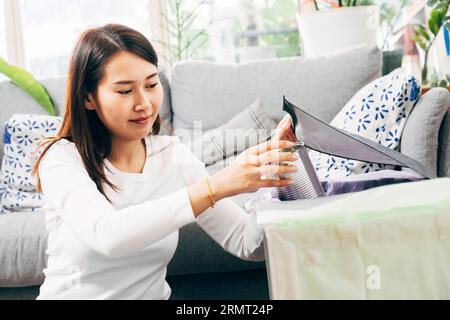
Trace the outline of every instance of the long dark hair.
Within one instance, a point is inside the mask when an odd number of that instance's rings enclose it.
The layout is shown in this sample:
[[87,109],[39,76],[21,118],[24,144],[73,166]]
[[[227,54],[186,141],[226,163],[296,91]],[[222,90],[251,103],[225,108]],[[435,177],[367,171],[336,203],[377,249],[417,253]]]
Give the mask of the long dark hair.
[[[40,177],[38,170],[40,162],[46,153],[53,144],[62,139],[66,139],[74,143],[81,157],[85,167],[90,177],[95,183],[99,191],[109,200],[101,183],[105,183],[117,192],[117,187],[107,180],[104,170],[104,160],[111,152],[111,135],[99,118],[95,110],[89,110],[84,106],[89,93],[95,96],[99,82],[104,74],[104,68],[108,61],[117,53],[123,51],[134,53],[157,67],[158,61],[157,55],[151,43],[140,33],[126,26],[115,24],[109,24],[102,27],[88,29],[81,35],[73,51],[68,72],[66,92],[65,115],[60,129],[56,136],[45,138],[40,144],[36,151],[46,145],[42,153],[38,158],[33,167],[33,175],[37,174],[37,191],[42,192]],[[159,114],[154,123],[151,134],[155,135],[159,134],[161,123]]]

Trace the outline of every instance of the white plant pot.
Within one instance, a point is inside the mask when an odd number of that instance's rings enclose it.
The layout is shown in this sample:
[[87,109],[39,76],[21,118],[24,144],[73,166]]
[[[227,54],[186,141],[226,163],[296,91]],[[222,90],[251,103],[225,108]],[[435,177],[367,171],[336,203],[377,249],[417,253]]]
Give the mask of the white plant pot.
[[244,62],[256,60],[267,59],[275,58],[277,55],[277,49],[279,49],[275,46],[249,46],[247,47],[240,47],[238,50],[239,58],[239,62]]
[[362,43],[368,43],[377,45],[377,29],[379,25],[379,18],[380,12],[378,6],[357,6],[355,7],[347,7],[322,11],[318,11],[313,13],[301,14],[297,13],[297,21],[301,42],[301,51],[303,55],[309,57],[326,55]]
[[215,52],[215,56],[216,62],[221,63],[235,63],[236,61],[236,50],[234,49],[217,49]]

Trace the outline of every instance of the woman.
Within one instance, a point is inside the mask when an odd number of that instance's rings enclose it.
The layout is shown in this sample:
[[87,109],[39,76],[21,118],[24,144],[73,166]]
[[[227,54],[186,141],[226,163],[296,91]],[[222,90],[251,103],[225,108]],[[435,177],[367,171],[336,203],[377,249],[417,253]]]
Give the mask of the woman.
[[66,111],[61,128],[57,135],[44,141],[40,147],[45,146],[33,169],[38,179],[38,190],[44,193],[46,207],[46,225],[49,232],[47,253],[48,263],[38,299],[168,299],[171,291],[165,279],[167,266],[175,251],[178,239],[178,229],[194,220],[212,237],[228,251],[244,259],[263,260],[262,230],[257,228],[254,217],[248,214],[227,197],[263,187],[284,186],[291,184],[290,179],[262,180],[260,176],[273,173],[283,174],[296,171],[295,167],[283,165],[279,162],[296,160],[295,154],[276,150],[291,146],[292,142],[282,139],[291,136],[289,121],[283,120],[275,140],[247,149],[231,164],[210,178],[203,164],[175,136],[158,136],[160,121],[158,113],[163,95],[157,72],[157,56],[152,46],[142,34],[122,25],[108,25],[85,31],[76,45],[71,59],[67,83]]

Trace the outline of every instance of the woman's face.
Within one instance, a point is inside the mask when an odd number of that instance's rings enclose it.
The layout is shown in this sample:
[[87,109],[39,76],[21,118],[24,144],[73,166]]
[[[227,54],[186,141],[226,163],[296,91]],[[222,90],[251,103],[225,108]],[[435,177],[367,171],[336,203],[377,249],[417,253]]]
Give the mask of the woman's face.
[[156,120],[163,97],[163,90],[160,84],[156,66],[133,53],[122,51],[112,57],[109,62],[105,65],[103,78],[100,81],[95,96],[90,94],[86,106],[90,111],[95,109],[102,122],[112,135],[112,139],[119,139],[128,141],[139,140],[147,136],[151,131],[154,121]]

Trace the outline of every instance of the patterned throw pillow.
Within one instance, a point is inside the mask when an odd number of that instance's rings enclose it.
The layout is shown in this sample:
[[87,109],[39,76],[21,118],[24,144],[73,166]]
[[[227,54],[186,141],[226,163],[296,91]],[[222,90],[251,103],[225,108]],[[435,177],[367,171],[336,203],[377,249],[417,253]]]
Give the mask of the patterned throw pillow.
[[[420,88],[417,81],[413,76],[408,74],[402,69],[397,69],[389,74],[374,81],[363,88],[349,101],[330,123],[333,126],[351,133],[365,137],[391,149],[398,150],[400,140],[404,126],[409,115],[419,98]],[[320,179],[337,178],[357,174],[392,168],[388,166],[347,159],[311,151],[310,156]]]
[[42,115],[20,114],[14,114],[6,123],[3,136],[4,152],[2,163],[0,181],[0,214],[17,211],[34,212],[43,206],[43,202],[42,195],[36,191],[36,179],[31,174],[33,164],[35,159],[39,156],[41,151],[35,155],[34,160],[32,155],[43,137],[54,136],[60,128],[62,121],[60,117]]

